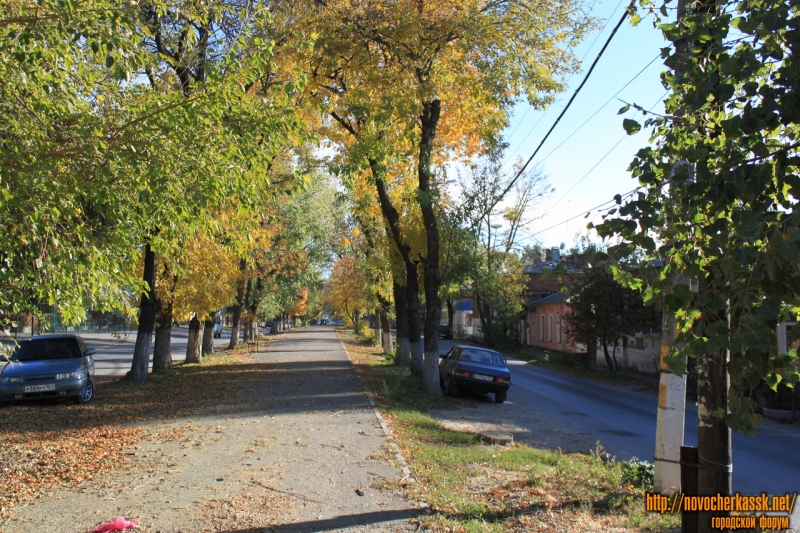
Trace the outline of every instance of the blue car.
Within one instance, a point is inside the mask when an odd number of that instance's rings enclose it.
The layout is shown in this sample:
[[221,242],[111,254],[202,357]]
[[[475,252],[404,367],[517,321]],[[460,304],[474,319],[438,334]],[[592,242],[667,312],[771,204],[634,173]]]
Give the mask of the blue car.
[[72,398],[78,403],[88,403],[94,397],[94,383],[95,367],[93,357],[95,348],[87,348],[82,338],[76,335],[46,335],[21,341],[0,374],[0,402],[19,400],[54,398]]
[[511,380],[511,376],[503,356],[498,352],[491,350],[472,346],[456,345],[446,354],[440,355],[440,382],[446,394],[455,396],[460,388],[483,393],[494,393],[495,402],[502,404],[506,399]]

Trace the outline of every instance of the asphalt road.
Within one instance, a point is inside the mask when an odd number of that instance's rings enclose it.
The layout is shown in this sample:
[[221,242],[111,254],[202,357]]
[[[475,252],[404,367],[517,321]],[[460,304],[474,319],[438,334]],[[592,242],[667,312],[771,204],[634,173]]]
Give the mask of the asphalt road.
[[[95,361],[95,376],[98,381],[122,377],[130,370],[136,338],[136,330],[116,337],[109,333],[80,333],[88,348],[96,348]],[[185,360],[186,351],[188,340],[188,327],[172,327],[171,350],[174,363]],[[214,340],[215,350],[221,350],[228,346],[230,339],[230,329],[223,329],[222,337]],[[12,341],[8,339],[3,339],[2,344],[8,344]],[[151,342],[151,368],[152,366],[152,349],[155,342]],[[20,341],[29,337],[19,337]]]
[[[620,386],[571,376],[511,359],[509,363],[512,374],[512,385],[508,393],[507,403],[556,421],[564,432],[574,432],[593,441],[599,440],[607,451],[622,461],[634,457],[652,461],[655,448],[657,401],[657,390],[635,390],[642,387]],[[800,425],[765,420],[756,435],[746,437],[739,433],[733,433],[733,490],[745,494],[780,494],[800,492]],[[691,402],[686,405],[684,444],[693,446],[697,445],[696,406]],[[796,529],[800,524],[800,505],[796,505],[791,523]],[[440,340],[440,352],[446,352],[455,342]],[[487,418],[492,417],[494,404],[486,402]]]

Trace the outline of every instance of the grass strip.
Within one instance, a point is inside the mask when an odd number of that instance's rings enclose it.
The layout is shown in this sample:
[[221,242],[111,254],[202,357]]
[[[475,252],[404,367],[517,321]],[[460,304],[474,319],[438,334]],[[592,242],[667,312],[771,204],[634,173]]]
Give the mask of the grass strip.
[[651,489],[648,465],[617,462],[598,449],[593,454],[563,453],[559,450],[536,449],[525,445],[497,446],[483,444],[478,435],[448,430],[427,413],[432,409],[455,409],[469,401],[423,394],[419,378],[411,376],[407,368],[394,365],[392,358],[383,356],[379,349],[346,330],[339,328],[338,333],[356,363],[358,371],[374,396],[377,406],[389,421],[395,437],[419,483],[405,485],[406,495],[427,511],[419,518],[423,529],[439,533],[594,531],[678,531],[680,524],[680,516],[645,512],[644,493]]

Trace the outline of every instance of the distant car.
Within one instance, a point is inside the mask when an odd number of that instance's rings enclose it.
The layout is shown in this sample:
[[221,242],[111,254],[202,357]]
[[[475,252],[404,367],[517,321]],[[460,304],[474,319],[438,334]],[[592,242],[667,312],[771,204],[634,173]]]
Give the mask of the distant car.
[[82,338],[76,335],[46,335],[21,341],[0,374],[0,402],[19,400],[54,398],[73,398],[79,403],[87,403],[93,399],[95,367],[93,358],[95,348],[87,348]]
[[483,393],[493,393],[495,402],[501,404],[506,400],[511,381],[511,375],[504,358],[499,352],[472,346],[456,345],[446,354],[440,355],[440,382],[446,394],[455,396],[460,388]]
[[213,337],[216,338],[221,338],[222,333],[223,329],[222,322],[222,317],[220,313],[216,313],[214,318],[214,322]]
[[439,338],[444,338],[449,340],[453,338],[453,335],[450,326],[446,324],[440,324],[439,327]]

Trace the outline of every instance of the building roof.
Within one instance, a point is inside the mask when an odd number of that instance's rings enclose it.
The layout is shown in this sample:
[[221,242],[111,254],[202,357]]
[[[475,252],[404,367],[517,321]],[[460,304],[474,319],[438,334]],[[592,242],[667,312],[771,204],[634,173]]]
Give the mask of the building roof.
[[555,292],[555,293],[540,299],[534,301],[529,304],[528,309],[529,312],[535,310],[536,307],[540,305],[552,304],[556,304],[566,302],[567,298],[564,294],[559,292]]
[[[549,261],[545,261],[532,264],[524,267],[523,272],[527,274],[540,274],[546,269],[553,269],[562,261],[555,261],[551,260]],[[578,273],[578,274],[582,273],[582,270],[567,266],[567,274]]]

